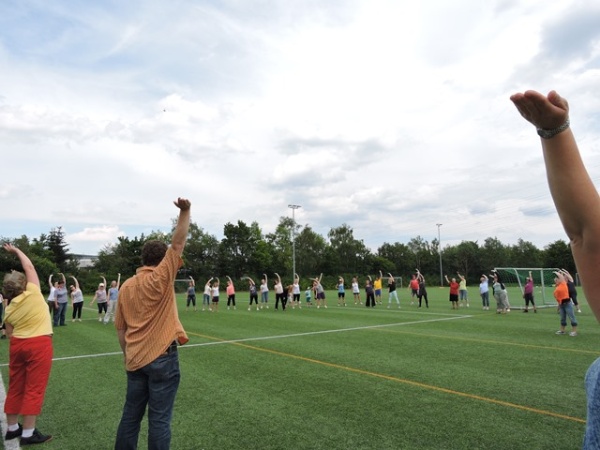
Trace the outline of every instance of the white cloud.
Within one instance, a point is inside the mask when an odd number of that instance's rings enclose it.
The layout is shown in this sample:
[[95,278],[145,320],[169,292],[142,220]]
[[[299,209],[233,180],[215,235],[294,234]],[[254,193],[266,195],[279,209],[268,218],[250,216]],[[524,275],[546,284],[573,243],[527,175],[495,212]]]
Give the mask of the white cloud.
[[436,223],[442,223],[443,240],[449,244],[495,236],[508,243],[523,238],[541,246],[564,236],[547,189],[539,145],[533,129],[521,119],[507,97],[515,91],[533,88],[545,92],[555,87],[571,101],[573,125],[594,180],[599,176],[600,109],[599,82],[600,35],[594,26],[600,10],[592,0],[573,0],[559,3],[463,0],[458,2],[316,1],[288,3],[182,1],[176,4],[134,1],[116,5],[97,1],[74,9],[63,1],[17,7],[14,3],[0,5],[0,66],[11,69],[0,71],[0,151],[6,171],[0,179],[0,206],[10,223],[38,224],[32,237],[64,224],[72,251],[97,249],[123,233],[131,237],[160,228],[168,230],[176,211],[171,201],[181,195],[193,201],[193,219],[208,232],[219,236],[225,222],[257,221],[268,233],[291,203],[301,204],[297,219],[325,235],[329,228],[347,223],[372,247],[421,235],[428,240],[438,236]]

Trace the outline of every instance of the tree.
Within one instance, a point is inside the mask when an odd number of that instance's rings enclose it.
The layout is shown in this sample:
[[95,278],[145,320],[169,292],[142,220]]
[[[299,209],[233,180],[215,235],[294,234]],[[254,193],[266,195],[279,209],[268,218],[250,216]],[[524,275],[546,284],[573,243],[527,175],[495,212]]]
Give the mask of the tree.
[[336,260],[337,264],[332,267],[334,273],[356,273],[360,272],[365,273],[371,268],[365,265],[365,259],[369,257],[370,252],[362,240],[355,239],[353,233],[353,229],[346,224],[343,224],[336,228],[332,228],[328,233],[332,254]]
[[516,245],[511,246],[509,251],[510,253],[511,267],[535,268],[543,266],[543,258],[542,251],[537,248],[533,243],[519,239]]
[[295,223],[293,219],[289,217],[280,217],[280,221],[274,232],[266,235],[266,241],[271,246],[273,253],[273,263],[278,269],[278,273],[283,276],[285,274],[292,275],[292,233],[298,233],[299,225]]
[[564,240],[558,240],[549,244],[545,248],[544,266],[547,267],[563,268],[567,270],[572,274],[576,274],[576,268],[570,247]]
[[327,246],[326,240],[320,235],[312,230],[307,224],[296,237],[296,272],[305,276],[312,276],[324,272],[324,263]]
[[391,271],[393,275],[400,274],[404,274],[413,273],[415,268],[414,264],[411,260],[411,251],[407,245],[397,242],[393,244],[385,243],[377,249],[377,256],[383,257],[392,262],[394,266]]
[[52,260],[59,268],[64,273],[66,273],[70,267],[67,263],[72,259],[68,252],[68,245],[65,240],[65,236],[62,227],[52,228],[48,236],[46,245],[52,254]]
[[191,276],[197,279],[210,278],[216,271],[219,261],[219,241],[215,236],[207,233],[194,222],[190,222],[188,237],[186,247],[184,254],[184,262],[186,271],[186,277]]

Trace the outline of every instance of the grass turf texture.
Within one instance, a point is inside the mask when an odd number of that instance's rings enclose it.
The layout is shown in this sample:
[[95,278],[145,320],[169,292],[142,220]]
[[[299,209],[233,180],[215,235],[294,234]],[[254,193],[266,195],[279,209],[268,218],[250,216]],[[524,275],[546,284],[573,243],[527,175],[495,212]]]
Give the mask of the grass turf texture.
[[[578,315],[580,336],[555,336],[559,320],[555,307],[525,314],[517,310],[503,316],[482,309],[474,287],[470,289],[472,307],[451,311],[447,289],[429,287],[430,309],[411,307],[406,290],[400,291],[402,307],[387,309],[387,293],[383,305],[370,310],[349,300],[347,307],[337,307],[337,293],[328,291],[328,309],[306,308],[274,312],[272,299],[269,310],[247,312],[247,292],[238,292],[238,309],[228,311],[222,299],[219,313],[185,311],[185,296],[178,297],[180,316],[191,341],[179,351],[182,375],[172,425],[174,450],[231,449],[572,449],[581,448],[586,409],[583,379],[589,364],[600,355],[597,349],[600,329],[582,298],[583,313]],[[71,323],[54,331],[55,358],[43,413],[38,420],[39,429],[55,437],[43,447],[48,450],[112,449],[124,398],[126,379],[114,327],[100,324],[92,308],[85,308],[83,323]],[[3,381],[8,382],[7,341],[0,341]],[[147,422],[143,422],[139,448],[146,448]],[[514,304],[518,294],[510,293]]]

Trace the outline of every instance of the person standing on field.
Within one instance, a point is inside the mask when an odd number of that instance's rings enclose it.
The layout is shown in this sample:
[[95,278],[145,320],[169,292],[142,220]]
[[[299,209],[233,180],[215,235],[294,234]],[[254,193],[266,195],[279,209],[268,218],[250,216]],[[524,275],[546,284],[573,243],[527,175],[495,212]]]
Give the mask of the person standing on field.
[[480,281],[479,290],[482,301],[482,306],[483,310],[489,310],[489,281],[488,277],[484,274],[482,274],[480,278]]
[[580,309],[577,297],[577,291],[574,280],[570,273],[565,269],[561,269],[561,271],[565,277],[570,297],[574,305],[574,306],[578,313],[581,313],[581,309]]
[[68,292],[66,286],[66,280],[64,274],[60,273],[59,274],[61,277],[56,288],[55,292],[55,296],[57,307],[54,312],[53,319],[53,324],[56,328],[56,326],[66,326],[65,320],[66,318],[66,312],[68,305]]
[[534,313],[538,313],[536,307],[534,300],[534,284],[531,270],[527,278],[526,283],[524,288],[523,297],[525,301],[525,306],[524,313],[528,313],[529,303],[533,306]]
[[459,309],[459,285],[454,277],[450,281],[445,274],[445,281],[450,285],[449,292],[449,300],[451,303],[451,309]]
[[108,300],[107,311],[104,316],[103,323],[106,324],[111,320],[114,322],[115,313],[117,308],[119,291],[121,274],[118,272],[118,279],[111,281],[111,286],[108,291]]
[[48,283],[50,291],[47,299],[50,315],[54,316],[55,311],[58,309],[58,305],[55,293],[58,286],[58,282],[52,282],[53,275],[51,274],[48,279]]
[[72,317],[72,322],[78,321],[81,322],[81,317],[84,299],[77,279],[73,276],[71,276],[75,284],[70,286],[71,293],[70,293],[72,304],[72,310],[73,308]]
[[462,306],[466,306],[468,309],[469,305],[468,296],[468,292],[466,284],[466,279],[464,276],[457,272],[457,276],[459,277],[459,305]]
[[106,314],[107,310],[107,301],[106,282],[106,278],[102,277],[103,282],[99,284],[94,296],[90,303],[90,307],[95,302],[97,303],[98,313],[98,321],[102,322],[103,318]]
[[400,308],[400,303],[397,292],[396,287],[396,281],[394,276],[390,273],[388,273],[388,306],[387,308],[389,309],[391,305],[392,301],[392,299],[396,299],[397,307]]
[[[8,441],[20,437],[20,446],[39,444],[52,440],[52,436],[43,434],[36,429],[36,420],[41,411],[51,370],[53,353],[52,334],[52,326],[46,302],[41,292],[39,279],[35,268],[30,259],[18,248],[10,244],[4,244],[4,249],[18,257],[24,272],[13,271],[4,277],[2,292],[8,304],[5,317],[6,332],[10,339],[9,350],[9,384],[4,406],[7,423],[7,429],[4,439]],[[22,419],[22,426],[18,421],[20,415]]]
[[226,276],[227,280],[226,294],[228,299],[227,302],[227,309],[229,310],[232,305],[234,310],[236,309],[235,288],[234,284],[232,280],[229,276]]
[[148,448],[155,450],[169,450],[171,441],[171,423],[175,399],[180,381],[180,372],[177,347],[188,342],[188,337],[179,320],[174,285],[178,270],[182,265],[182,256],[189,229],[191,202],[179,197],[173,204],[180,210],[170,247],[162,241],[152,240],[145,243],[142,249],[142,267],[137,269],[136,275],[126,281],[121,288],[115,323],[120,345],[124,355],[127,378],[126,398],[116,437],[115,450],[137,450],[140,425],[148,407]]

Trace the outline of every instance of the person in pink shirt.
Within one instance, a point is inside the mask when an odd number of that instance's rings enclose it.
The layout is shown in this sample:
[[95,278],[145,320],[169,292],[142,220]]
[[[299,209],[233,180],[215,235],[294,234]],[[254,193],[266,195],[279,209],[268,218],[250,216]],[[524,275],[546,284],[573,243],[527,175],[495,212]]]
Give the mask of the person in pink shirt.
[[227,309],[229,310],[231,305],[235,311],[236,308],[235,295],[235,289],[234,284],[232,280],[229,276],[226,276],[227,280],[226,295],[227,293]]
[[538,313],[536,307],[534,300],[534,285],[531,271],[530,271],[524,288],[523,297],[525,301],[525,308],[523,312],[527,314],[530,302],[532,304],[534,313]]

